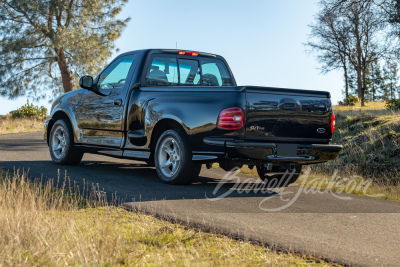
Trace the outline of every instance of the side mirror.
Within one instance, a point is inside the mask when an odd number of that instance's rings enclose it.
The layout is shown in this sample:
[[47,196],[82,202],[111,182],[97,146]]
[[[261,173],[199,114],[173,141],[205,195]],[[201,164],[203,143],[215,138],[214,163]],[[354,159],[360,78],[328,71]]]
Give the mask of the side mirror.
[[87,89],[92,91],[94,90],[93,85],[93,78],[90,76],[82,76],[79,80],[79,86],[82,88]]

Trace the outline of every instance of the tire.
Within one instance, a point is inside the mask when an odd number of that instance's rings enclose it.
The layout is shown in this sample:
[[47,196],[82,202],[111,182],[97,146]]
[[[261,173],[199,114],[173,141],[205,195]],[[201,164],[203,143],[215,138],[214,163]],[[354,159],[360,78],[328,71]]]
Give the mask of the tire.
[[78,164],[81,160],[83,156],[83,152],[77,150],[74,145],[74,141],[72,127],[69,121],[64,119],[56,121],[53,126],[50,133],[49,140],[49,146],[50,154],[52,159],[56,164],[63,165],[74,165]]
[[[271,187],[285,187],[295,182],[299,177],[301,173],[302,166],[297,164],[295,166],[294,174],[293,171],[287,170],[278,166],[273,166],[272,170],[267,170],[265,164],[262,164],[257,166],[257,172],[261,180],[262,180]],[[287,173],[285,172],[288,171]]]
[[199,175],[201,168],[201,164],[194,164],[192,161],[192,155],[188,141],[185,134],[181,131],[177,129],[171,129],[173,130],[168,130],[161,134],[157,142],[154,154],[154,160],[157,173],[158,176],[163,183],[176,185],[191,184]]

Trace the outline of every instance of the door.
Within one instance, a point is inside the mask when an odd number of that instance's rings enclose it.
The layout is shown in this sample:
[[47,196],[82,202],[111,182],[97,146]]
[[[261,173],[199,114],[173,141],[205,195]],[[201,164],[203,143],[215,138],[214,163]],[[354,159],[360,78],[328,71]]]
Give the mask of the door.
[[129,91],[129,86],[135,65],[135,54],[117,57],[112,63],[108,65],[94,81],[97,91],[95,92],[89,91],[82,97],[78,111],[77,118],[80,131],[79,141],[84,144],[88,144],[106,146],[120,147],[123,141],[124,113],[125,101],[127,101],[127,95]]

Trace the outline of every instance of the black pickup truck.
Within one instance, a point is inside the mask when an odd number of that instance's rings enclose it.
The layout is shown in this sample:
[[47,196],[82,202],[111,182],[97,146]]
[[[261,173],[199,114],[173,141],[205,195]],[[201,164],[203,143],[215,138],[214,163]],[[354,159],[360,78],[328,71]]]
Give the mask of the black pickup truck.
[[[335,123],[329,92],[248,86],[237,86],[229,66],[221,56],[200,52],[173,50],[149,49],[125,53],[117,57],[95,78],[84,76],[79,81],[81,88],[62,95],[54,101],[51,111],[51,118],[45,122],[44,136],[48,144],[52,160],[58,164],[78,164],[85,152],[144,161],[155,166],[158,176],[163,182],[171,184],[189,184],[199,175],[203,163],[210,169],[212,164],[218,162],[221,168],[227,171],[245,164],[251,168],[256,167],[261,179],[268,182],[272,179],[284,180],[288,185],[296,180],[303,165],[320,163],[335,159],[343,148],[339,145],[330,145]],[[295,175],[284,175],[288,170]]]

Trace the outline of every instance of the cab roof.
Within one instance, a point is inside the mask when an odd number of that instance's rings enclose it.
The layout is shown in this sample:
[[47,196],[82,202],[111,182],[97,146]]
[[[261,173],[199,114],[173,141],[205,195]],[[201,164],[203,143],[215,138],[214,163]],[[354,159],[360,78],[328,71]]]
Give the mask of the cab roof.
[[183,49],[144,49],[140,50],[135,50],[121,54],[121,55],[128,54],[134,52],[138,52],[148,54],[159,53],[178,54],[180,53],[178,52],[193,52],[198,54],[198,56],[209,57],[223,59],[223,57],[219,55],[203,52],[191,50]]

